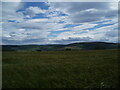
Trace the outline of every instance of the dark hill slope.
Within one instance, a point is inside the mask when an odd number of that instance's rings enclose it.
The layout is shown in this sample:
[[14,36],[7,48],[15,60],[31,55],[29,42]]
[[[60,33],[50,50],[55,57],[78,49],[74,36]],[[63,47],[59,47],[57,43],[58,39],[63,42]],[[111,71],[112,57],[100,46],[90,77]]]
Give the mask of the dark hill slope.
[[83,42],[81,43],[74,43],[65,45],[61,45],[57,44],[56,46],[56,44],[50,45],[2,45],[2,50],[5,51],[52,51],[67,50],[91,50],[106,49],[118,49],[118,47],[120,44],[116,43],[112,43],[100,42]]

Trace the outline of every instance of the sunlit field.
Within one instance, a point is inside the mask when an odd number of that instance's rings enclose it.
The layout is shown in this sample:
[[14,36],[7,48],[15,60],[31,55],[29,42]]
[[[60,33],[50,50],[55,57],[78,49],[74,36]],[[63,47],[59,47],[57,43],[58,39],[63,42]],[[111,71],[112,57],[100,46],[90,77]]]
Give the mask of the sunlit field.
[[3,75],[2,76],[3,80],[2,85],[3,83],[3,88],[116,88],[118,84],[118,51],[116,50],[83,50],[79,51],[49,51],[21,52],[14,51],[9,52],[5,51],[3,53],[3,59],[2,63],[3,67],[2,66],[3,71]]

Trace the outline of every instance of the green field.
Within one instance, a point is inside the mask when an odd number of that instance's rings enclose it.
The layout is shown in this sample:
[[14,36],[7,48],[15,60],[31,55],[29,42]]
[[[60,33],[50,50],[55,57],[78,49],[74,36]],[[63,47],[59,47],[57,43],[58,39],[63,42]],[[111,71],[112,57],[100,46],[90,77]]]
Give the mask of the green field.
[[116,50],[89,50],[87,51],[83,50],[81,51],[52,51],[32,52],[17,52],[13,51],[9,52],[3,52],[3,59],[2,63],[3,77],[2,75],[3,81],[3,88],[116,88],[118,84],[118,51]]

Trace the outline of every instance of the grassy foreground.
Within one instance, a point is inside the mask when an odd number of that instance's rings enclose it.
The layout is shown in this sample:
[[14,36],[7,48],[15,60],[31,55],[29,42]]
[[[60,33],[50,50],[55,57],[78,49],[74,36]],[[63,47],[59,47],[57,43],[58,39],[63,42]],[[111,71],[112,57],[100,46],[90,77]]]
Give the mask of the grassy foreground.
[[54,51],[34,52],[3,52],[3,77],[2,75],[3,81],[3,88],[116,88],[118,83],[118,51],[116,50],[92,50],[86,51],[82,50],[84,51]]

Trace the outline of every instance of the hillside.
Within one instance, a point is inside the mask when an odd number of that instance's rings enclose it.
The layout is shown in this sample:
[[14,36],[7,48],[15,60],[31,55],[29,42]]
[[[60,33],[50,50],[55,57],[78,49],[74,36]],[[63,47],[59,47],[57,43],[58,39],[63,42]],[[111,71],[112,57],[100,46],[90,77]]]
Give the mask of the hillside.
[[80,43],[75,43],[64,45],[55,44],[53,45],[2,45],[2,50],[5,51],[61,51],[68,50],[66,51],[75,50],[91,50],[106,49],[118,49],[118,45],[120,44],[116,43],[113,43],[99,42],[84,42]]

